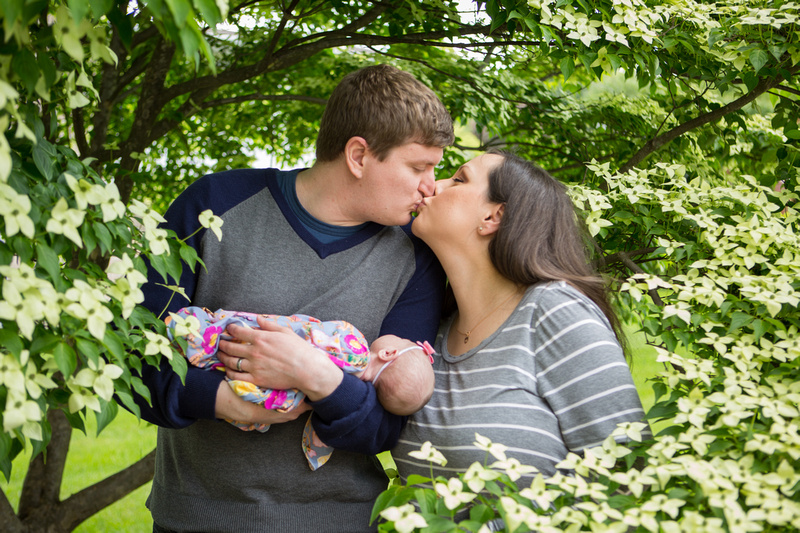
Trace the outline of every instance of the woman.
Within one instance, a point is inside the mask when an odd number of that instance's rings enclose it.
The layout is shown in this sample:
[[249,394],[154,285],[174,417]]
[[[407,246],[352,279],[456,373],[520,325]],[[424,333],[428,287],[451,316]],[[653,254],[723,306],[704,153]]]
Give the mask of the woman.
[[[429,441],[449,459],[445,469],[434,464],[434,476],[464,471],[475,461],[483,463],[487,457],[473,446],[476,432],[508,448],[506,454],[549,475],[569,451],[578,451],[601,443],[620,422],[641,421],[644,414],[616,333],[620,326],[609,304],[602,280],[590,270],[573,208],[564,186],[536,166],[510,154],[484,154],[463,165],[452,178],[437,182],[436,195],[423,199],[411,230],[432,248],[446,271],[458,311],[442,323],[436,342],[436,387],[429,404],[410,418],[392,452],[402,477],[415,473],[430,476],[430,465],[407,455]],[[314,399],[326,397],[318,392],[326,382],[328,392],[342,380],[339,369],[318,365],[292,331],[265,323],[260,326],[272,335],[270,353],[246,354],[232,344],[230,355],[220,354],[231,379],[245,379],[269,388],[298,388]],[[315,427],[322,439],[335,447],[372,454],[395,445],[402,425],[385,412],[373,412],[343,419],[334,426],[327,426],[325,419],[315,418]],[[265,333],[231,328],[227,331],[246,343],[265,343]],[[245,358],[248,376],[234,371],[239,358]]]
[[555,465],[570,453],[600,444],[620,422],[641,421],[644,413],[616,334],[620,326],[608,301],[602,280],[590,270],[573,208],[565,187],[539,168],[513,155],[488,153],[466,163],[450,179],[437,182],[436,195],[423,201],[411,230],[432,248],[446,271],[458,310],[441,325],[436,344],[436,387],[430,403],[410,419],[392,453],[403,478],[411,474],[430,475],[430,464],[407,455],[429,440],[448,460],[446,467],[433,465],[435,476],[466,470],[473,462],[486,463],[486,453],[472,446],[477,433],[509,448],[505,454],[546,474],[555,474]]

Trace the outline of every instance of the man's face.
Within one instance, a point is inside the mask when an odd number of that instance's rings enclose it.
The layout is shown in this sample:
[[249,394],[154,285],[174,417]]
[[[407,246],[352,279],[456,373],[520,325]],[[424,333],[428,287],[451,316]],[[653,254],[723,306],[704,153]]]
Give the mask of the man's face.
[[423,197],[431,196],[434,191],[434,168],[442,160],[443,148],[428,146],[412,142],[393,148],[384,160],[380,161],[375,155],[368,151],[364,159],[364,168],[361,183],[364,205],[364,211],[368,220],[384,225],[404,225],[411,221],[411,213],[416,211]]

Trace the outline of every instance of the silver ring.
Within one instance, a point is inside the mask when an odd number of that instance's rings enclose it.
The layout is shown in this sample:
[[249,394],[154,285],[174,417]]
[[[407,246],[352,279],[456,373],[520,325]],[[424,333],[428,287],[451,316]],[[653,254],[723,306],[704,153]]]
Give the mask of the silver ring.
[[236,367],[237,372],[242,372],[241,364],[242,365],[243,358],[238,358],[238,359]]

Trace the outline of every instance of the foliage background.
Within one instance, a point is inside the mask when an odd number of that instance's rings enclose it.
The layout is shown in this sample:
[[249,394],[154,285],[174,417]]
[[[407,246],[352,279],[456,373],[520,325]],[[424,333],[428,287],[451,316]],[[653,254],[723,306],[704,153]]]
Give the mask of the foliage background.
[[[112,393],[131,409],[131,390],[143,391],[136,370],[166,358],[179,372],[185,363],[165,344],[161,320],[138,306],[145,256],[165,275],[200,266],[180,238],[157,229],[159,214],[174,195],[205,172],[252,164],[254,150],[263,149],[280,164],[293,165],[310,153],[325,97],[344,73],[376,61],[395,63],[434,87],[460,125],[468,131],[447,154],[439,173],[444,176],[469,156],[490,147],[510,147],[573,186],[574,200],[586,219],[597,264],[616,289],[621,310],[646,333],[667,369],[654,385],[657,400],[649,415],[669,429],[619,459],[626,481],[601,464],[569,463],[581,474],[604,481],[605,490],[562,494],[557,518],[576,531],[626,527],[673,530],[786,531],[797,529],[798,389],[797,379],[799,246],[797,238],[798,124],[798,3],[787,1],[493,0],[488,2],[171,0],[0,0],[0,269],[3,299],[0,305],[0,400],[3,404],[0,467],[7,478],[25,450],[32,454],[17,507],[0,496],[0,529],[11,531],[67,531],[151,479],[151,453],[113,476],[62,499],[62,479],[73,428],[106,427],[118,412]],[[520,487],[507,486],[491,512],[536,520],[556,520],[531,508]],[[629,460],[634,458],[647,490],[632,493]],[[433,504],[426,518],[447,525],[451,509]],[[648,516],[641,513],[666,498],[679,501]],[[725,471],[731,483],[692,473]],[[399,493],[397,504],[424,494],[413,490]],[[571,485],[555,482],[553,491],[566,491]],[[403,529],[394,519],[381,527]]]

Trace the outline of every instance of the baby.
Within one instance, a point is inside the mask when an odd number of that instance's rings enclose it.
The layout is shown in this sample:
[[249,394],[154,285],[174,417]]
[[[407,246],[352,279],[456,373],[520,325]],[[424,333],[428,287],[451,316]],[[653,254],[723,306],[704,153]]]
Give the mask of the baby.
[[[273,315],[260,315],[278,325],[288,327],[312,345],[326,352],[331,360],[346,372],[373,383],[378,399],[385,409],[393,414],[407,416],[421,409],[431,397],[434,387],[433,350],[427,342],[417,343],[391,335],[380,336],[370,346],[361,332],[352,325],[343,321],[321,321],[310,316],[297,314],[289,316]],[[226,370],[216,356],[220,338],[226,338],[224,331],[230,323],[258,329],[257,315],[252,313],[218,310],[214,312],[198,307],[186,307],[167,318],[168,334],[175,343],[174,330],[178,321],[198,321],[199,337],[190,334],[182,336],[188,344],[184,354],[192,365],[202,368]],[[262,405],[267,409],[288,411],[300,404],[306,396],[300,391],[263,389],[249,382],[236,380],[227,380],[233,391],[245,400]],[[333,450],[319,440],[314,432],[309,417],[303,435],[303,449],[311,469],[315,470],[327,462]],[[227,420],[242,430],[268,431],[269,424],[251,424]]]

